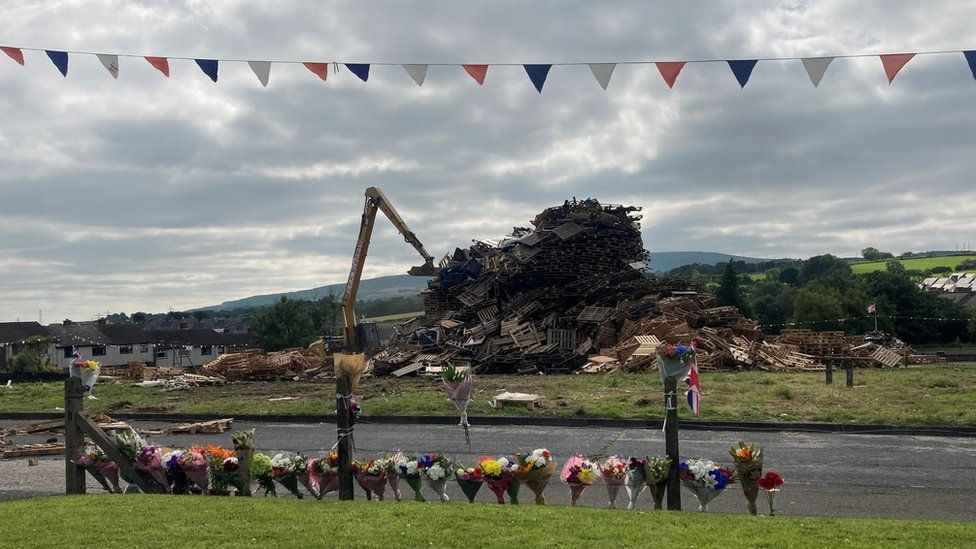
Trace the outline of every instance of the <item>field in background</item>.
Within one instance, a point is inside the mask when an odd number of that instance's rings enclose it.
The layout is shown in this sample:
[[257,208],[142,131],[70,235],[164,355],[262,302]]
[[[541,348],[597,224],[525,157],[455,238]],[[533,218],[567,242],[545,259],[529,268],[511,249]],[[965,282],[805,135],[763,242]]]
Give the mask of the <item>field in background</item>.
[[[769,372],[702,372],[702,419],[737,421],[801,421],[976,426],[976,363],[917,366],[908,368],[856,370],[854,388],[845,387],[843,371],[835,373],[835,385],[825,386],[823,372],[773,373]],[[662,418],[662,388],[657,374],[605,374],[544,376],[476,376],[470,415],[505,415],[559,417]],[[335,386],[327,383],[267,382],[237,383],[219,387],[201,387],[188,392],[162,392],[157,388],[139,388],[128,382],[109,382],[97,384],[95,392],[99,399],[85,402],[86,409],[104,411],[211,413],[232,416],[239,413],[328,413],[334,409]],[[445,395],[442,382],[436,378],[385,378],[364,378],[358,393],[364,414],[425,414],[454,416],[457,412]],[[0,391],[0,412],[27,411],[53,411],[63,406],[63,383],[22,383]],[[504,391],[535,393],[543,397],[541,406],[532,412],[522,407],[490,408],[489,399]],[[690,418],[689,410],[682,399],[680,417]]]
[[[147,545],[155,547],[240,547],[246,545],[270,547],[360,546],[379,547],[570,547],[596,544],[631,547],[671,547],[684,545],[698,547],[815,547],[968,546],[976,536],[976,525],[951,522],[770,517],[652,511],[629,511],[557,506],[474,504],[441,505],[410,502],[393,503],[200,497],[87,495],[68,497],[62,496],[2,503],[4,545],[12,547],[60,546],[133,547]],[[76,522],[76,527],[64,528],[66,519]],[[566,489],[551,482],[550,489]]]
[[[907,270],[919,270],[923,271],[937,267],[945,266],[955,270],[960,263],[967,260],[976,260],[976,255],[954,255],[952,256],[945,256],[921,258],[914,258],[897,260]],[[887,262],[892,260],[885,261],[865,262],[851,264],[851,268],[854,274],[863,274],[886,269]]]
[[365,319],[366,321],[370,321],[379,324],[385,324],[401,322],[416,317],[424,315],[424,311],[414,311],[416,312],[411,312],[387,315]]

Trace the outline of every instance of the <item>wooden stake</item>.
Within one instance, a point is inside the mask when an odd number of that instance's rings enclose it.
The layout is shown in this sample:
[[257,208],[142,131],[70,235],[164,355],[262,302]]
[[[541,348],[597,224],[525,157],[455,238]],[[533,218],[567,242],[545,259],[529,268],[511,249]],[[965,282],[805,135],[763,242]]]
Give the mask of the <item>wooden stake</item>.
[[832,385],[833,369],[833,365],[831,360],[825,360],[825,385]]
[[846,364],[846,387],[853,387],[854,383],[854,360],[848,360]]
[[72,462],[77,459],[83,454],[85,439],[79,420],[83,412],[83,392],[81,386],[81,380],[70,376],[65,382],[65,470],[66,494],[86,494],[86,480],[84,468]]
[[681,511],[681,505],[679,471],[678,417],[677,410],[677,380],[670,376],[665,378],[665,424],[666,454],[671,459],[670,471],[667,483],[667,509]]
[[354,500],[354,488],[352,470],[352,456],[350,440],[352,425],[349,409],[349,402],[341,395],[350,395],[351,391],[348,379],[343,376],[337,376],[336,381],[337,394],[336,401],[337,433],[339,468],[339,500]]

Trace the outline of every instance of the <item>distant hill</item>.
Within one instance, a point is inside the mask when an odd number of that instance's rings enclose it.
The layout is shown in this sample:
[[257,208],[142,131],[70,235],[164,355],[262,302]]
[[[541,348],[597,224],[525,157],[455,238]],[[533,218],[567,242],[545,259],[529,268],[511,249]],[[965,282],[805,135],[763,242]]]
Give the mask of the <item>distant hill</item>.
[[[412,277],[408,275],[394,275],[361,280],[358,299],[366,301],[383,298],[407,295],[415,295],[426,288],[427,279],[423,277]],[[260,307],[274,303],[283,296],[291,299],[308,300],[318,300],[326,297],[331,293],[340,298],[344,290],[345,282],[304,290],[262,295],[224,302],[218,305],[197,308],[193,310],[225,310]],[[650,266],[653,271],[662,273],[681,266],[696,263],[712,265],[732,259],[745,261],[751,263],[760,262],[766,260],[715,252],[681,251],[652,252]]]
[[[416,295],[427,287],[427,278],[404,275],[393,275],[361,280],[357,299],[367,301],[383,298],[408,295]],[[194,310],[226,310],[242,308],[252,308],[272,304],[284,296],[293,299],[313,301],[327,297],[331,293],[340,299],[345,288],[345,282],[304,290],[262,295],[224,302],[218,305],[206,307],[201,307]]]
[[687,251],[673,251],[669,252],[651,252],[650,268],[655,272],[663,273],[682,266],[691,264],[714,265],[720,262],[727,262],[731,259],[743,261],[747,263],[758,263],[769,259],[754,258],[717,252]]

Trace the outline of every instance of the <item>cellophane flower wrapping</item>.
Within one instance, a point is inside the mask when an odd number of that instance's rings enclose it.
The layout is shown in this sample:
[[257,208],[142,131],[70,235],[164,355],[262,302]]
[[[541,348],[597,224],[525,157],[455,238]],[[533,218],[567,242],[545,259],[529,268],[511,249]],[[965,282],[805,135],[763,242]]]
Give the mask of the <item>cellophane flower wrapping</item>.
[[190,481],[205,495],[209,495],[209,481],[210,477],[209,468],[209,462],[206,449],[202,447],[194,446],[182,454],[179,463],[180,467]]
[[544,492],[555,470],[556,463],[548,449],[540,448],[525,456],[516,453],[516,465],[511,471],[516,480],[526,485],[534,492],[536,505],[546,505],[547,503]]
[[338,455],[336,451],[332,451],[328,456],[316,458],[308,461],[307,470],[309,474],[309,480],[310,490],[317,499],[321,499],[325,495],[333,491],[337,491],[339,486],[338,463]]
[[[146,445],[145,441],[132,429],[129,429],[116,433],[116,445],[120,452],[134,464],[138,455]],[[133,478],[126,478],[125,480],[130,483],[135,483],[137,479]]]
[[185,450],[177,449],[164,452],[162,460],[173,494],[186,494],[190,492],[190,481],[186,473],[181,466],[181,462],[186,454]]
[[608,497],[608,507],[612,509],[616,508],[615,502],[620,490],[625,484],[629,471],[628,461],[615,455],[609,457],[599,465],[600,474],[607,489]]
[[426,454],[422,456],[403,456],[397,460],[396,465],[399,475],[410,487],[414,493],[414,500],[420,502],[426,501],[422,492],[422,477],[424,470],[432,464],[432,456]]
[[431,464],[424,469],[424,477],[429,485],[438,496],[442,503],[448,503],[450,500],[446,492],[446,485],[450,478],[450,473],[454,468],[453,464],[445,457],[441,453],[431,457]]
[[627,509],[635,509],[640,495],[646,487],[645,480],[645,470],[646,460],[632,456],[628,461],[628,473],[625,482],[625,487],[628,497]]
[[162,460],[163,452],[161,448],[155,445],[148,445],[143,448],[136,457],[135,464],[136,468],[148,474],[154,480],[163,487],[166,493],[172,492]]
[[[493,459],[489,457],[483,457],[478,460],[478,465],[481,469],[483,473],[485,481],[491,491],[495,494],[497,503],[504,504],[506,493],[512,498],[513,486],[517,481],[512,474],[513,462],[504,456],[497,459]],[[514,493],[515,497],[511,503],[517,504],[517,487]]]
[[[298,499],[302,499],[303,496],[299,488],[299,468],[304,468],[305,462],[298,463],[295,458],[288,457],[280,453],[271,458],[271,463],[275,481],[279,483]],[[304,475],[304,469],[300,472]]]
[[120,470],[117,464],[113,460],[107,459],[95,461],[95,467],[109,483],[114,493],[122,494],[123,491],[120,485]]
[[596,464],[589,460],[582,454],[578,454],[569,458],[563,468],[560,475],[561,480],[569,486],[571,498],[570,506],[575,506],[579,498],[582,494],[595,480],[600,473]]
[[671,460],[667,457],[647,457],[645,461],[644,475],[647,485],[650,490],[654,504],[654,509],[659,510],[663,508],[663,500],[666,493],[667,484],[670,474]]
[[730,449],[730,456],[732,457],[736,473],[747,501],[750,514],[757,515],[758,511],[756,503],[759,489],[758,480],[762,477],[763,467],[763,451],[761,447],[757,450],[754,443],[747,443],[739,441],[737,445],[733,445]]
[[361,469],[358,474],[359,482],[374,494],[379,501],[383,501],[387,483],[386,462],[381,458],[366,463]]
[[108,480],[99,467],[98,464],[103,462],[114,463],[107,460],[103,452],[97,446],[89,446],[80,457],[73,461],[76,465],[83,467],[107,492],[113,492],[113,489]]
[[695,495],[699,502],[699,508],[700,512],[707,512],[708,503],[725,490],[733,481],[733,472],[709,460],[698,458],[685,460],[679,464],[679,477],[683,485]]
[[70,363],[69,370],[69,376],[81,379],[84,396],[90,396],[100,373],[100,363],[96,361],[90,360],[76,359]]
[[386,455],[383,459],[383,465],[386,471],[388,485],[393,493],[394,499],[397,503],[401,501],[402,495],[399,489],[400,475],[398,465],[399,461],[403,458],[403,454],[399,451],[394,453]]
[[[473,377],[469,370],[463,374],[459,373],[451,367],[450,372],[446,372],[444,380],[445,391],[448,397],[456,407],[460,414],[460,420],[459,425],[463,427],[466,442],[470,447],[469,421],[466,410],[470,402],[473,385]],[[462,374],[464,377],[459,379]]]
[[233,451],[214,445],[210,445],[205,448],[208,463],[208,467],[210,486],[210,493],[215,494],[226,495],[229,491],[231,484],[228,480],[229,474],[224,469],[224,460],[234,457]]
[[277,497],[275,485],[275,474],[271,458],[265,454],[255,452],[252,457],[250,470],[251,478],[258,482],[259,487],[264,490],[264,497],[270,496]]
[[459,466],[454,473],[455,479],[462,491],[468,499],[469,503],[473,503],[477,495],[484,483],[483,473],[479,466],[470,468],[466,468]]

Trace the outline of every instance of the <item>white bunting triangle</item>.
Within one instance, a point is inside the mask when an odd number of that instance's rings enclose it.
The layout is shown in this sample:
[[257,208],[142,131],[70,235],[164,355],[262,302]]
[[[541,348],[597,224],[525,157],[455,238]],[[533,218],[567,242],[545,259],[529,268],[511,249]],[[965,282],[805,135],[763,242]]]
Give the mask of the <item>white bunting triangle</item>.
[[817,57],[815,58],[803,58],[802,62],[812,83],[817,88],[829,64],[833,61],[834,57]]
[[415,81],[418,86],[422,86],[425,80],[428,68],[428,64],[406,64],[401,65],[411,78]]
[[117,79],[119,72],[119,59],[118,55],[110,54],[95,54],[103,66],[106,68],[113,78]]
[[588,65],[593,75],[602,88],[606,90],[609,84],[613,72],[616,66],[616,63],[592,63]]
[[259,80],[263,87],[267,87],[269,80],[271,67],[271,63],[267,61],[247,61],[250,67]]

